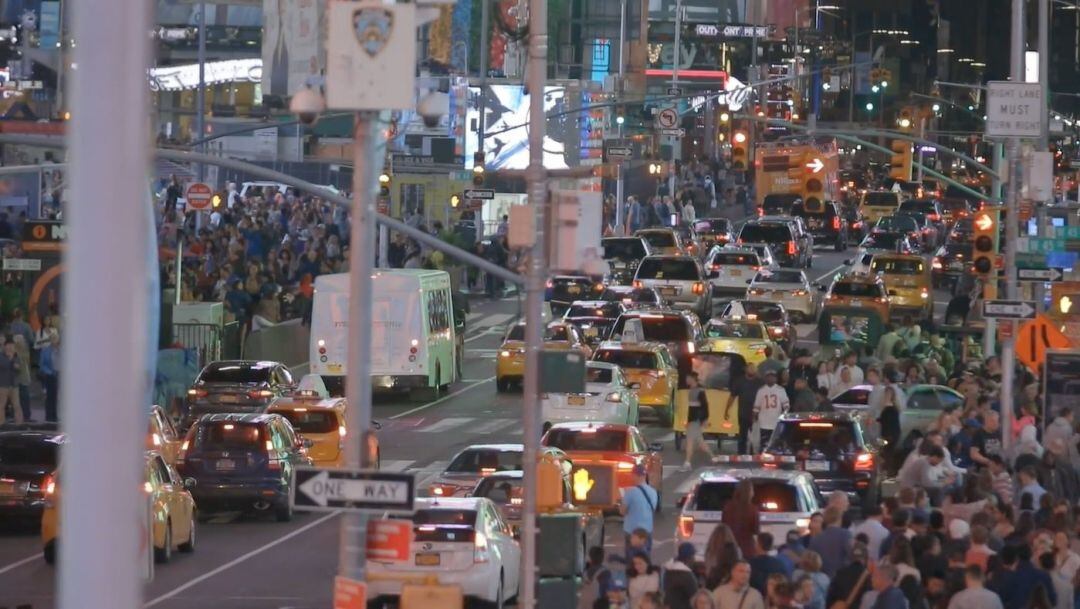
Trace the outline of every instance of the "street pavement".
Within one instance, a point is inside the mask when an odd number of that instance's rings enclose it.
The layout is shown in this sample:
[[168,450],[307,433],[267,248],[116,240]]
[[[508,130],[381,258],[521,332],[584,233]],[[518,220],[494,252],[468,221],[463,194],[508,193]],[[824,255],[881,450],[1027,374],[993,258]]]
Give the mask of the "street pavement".
[[[328,609],[332,603],[332,579],[338,563],[339,516],[332,514],[299,514],[290,524],[228,513],[200,526],[195,554],[174,554],[171,564],[157,565],[153,579],[145,588],[146,606],[164,609],[192,609],[208,607],[219,609]],[[476,302],[469,317],[463,378],[440,398],[423,403],[397,398],[378,398],[373,411],[381,424],[382,466],[384,470],[414,473],[420,486],[442,469],[457,451],[473,443],[522,441],[521,394],[498,394],[494,388],[495,354],[506,326],[518,317],[519,305],[516,299]],[[0,607],[28,604],[34,609],[54,608],[56,569],[43,563],[38,535],[0,530]],[[674,451],[672,431],[642,423],[647,442],[664,442],[663,508],[655,524],[654,560],[659,563],[673,556],[677,498],[689,488],[696,472],[678,472],[683,457]],[[826,282],[843,267],[843,260],[853,254],[819,250],[807,275],[814,282]],[[622,546],[621,524],[616,521],[606,525],[608,551],[620,554]],[[811,323],[798,325],[801,345],[816,345],[816,329]],[[939,318],[949,296],[940,291],[935,293]],[[101,559],[109,560],[108,548],[101,548]],[[733,442],[723,447],[733,451]]]

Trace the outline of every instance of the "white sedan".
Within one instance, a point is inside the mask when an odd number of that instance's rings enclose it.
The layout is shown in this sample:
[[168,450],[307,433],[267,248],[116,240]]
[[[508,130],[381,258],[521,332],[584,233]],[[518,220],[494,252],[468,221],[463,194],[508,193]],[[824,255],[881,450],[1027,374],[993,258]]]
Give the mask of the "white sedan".
[[629,385],[620,367],[610,363],[595,361],[586,361],[586,384],[584,393],[549,393],[543,394],[541,406],[542,420],[547,423],[588,421],[637,425],[639,417],[639,404],[637,394]]
[[803,271],[792,269],[761,269],[749,283],[746,300],[776,302],[782,304],[793,318],[797,318],[800,322],[812,322],[817,318],[818,306],[817,291],[813,287]]
[[416,498],[415,513],[403,518],[411,521],[413,537],[403,561],[398,560],[391,549],[384,558],[368,550],[368,567],[371,577],[368,581],[368,598],[376,604],[399,599],[405,581],[436,578],[439,584],[459,586],[468,602],[479,602],[502,608],[506,600],[518,595],[521,552],[510,525],[499,515],[497,507],[487,498],[471,497],[467,498]]

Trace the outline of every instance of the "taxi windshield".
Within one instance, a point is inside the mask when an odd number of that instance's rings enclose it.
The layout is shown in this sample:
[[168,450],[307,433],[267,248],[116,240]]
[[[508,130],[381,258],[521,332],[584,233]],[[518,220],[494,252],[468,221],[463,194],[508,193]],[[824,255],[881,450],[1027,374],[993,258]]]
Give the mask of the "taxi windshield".
[[710,321],[705,330],[707,337],[712,338],[733,338],[756,339],[763,339],[763,334],[759,324],[733,322],[729,321]]
[[615,303],[609,302],[601,304],[590,304],[586,305],[580,304],[575,304],[570,307],[566,314],[567,318],[606,317],[615,318],[619,312],[619,306]]
[[520,450],[515,451],[490,449],[477,449],[475,450],[467,450],[458,455],[446,468],[446,472],[453,473],[478,473],[484,470],[499,471],[522,470],[522,454]]
[[871,271],[877,273],[908,275],[917,275],[922,273],[924,269],[924,264],[921,260],[888,258],[884,259],[876,258],[871,262]]
[[896,250],[899,245],[907,237],[904,234],[892,232],[874,232],[864,240],[862,247],[872,249],[877,249]]
[[336,413],[328,411],[309,411],[285,409],[283,410],[274,410],[275,414],[280,414],[290,422],[295,431],[301,434],[324,434],[338,431],[339,423]]
[[513,326],[507,335],[506,340],[509,341],[525,341],[525,326],[520,324]]
[[693,223],[693,227],[696,232],[700,234],[718,232],[722,232],[728,229],[729,224],[727,219],[719,218],[713,218],[711,219],[707,219],[697,220]]
[[875,283],[848,281],[839,281],[834,284],[831,293],[836,296],[857,297],[865,297],[874,298],[882,296],[882,291],[880,286]]
[[604,259],[612,259],[624,261],[631,261],[643,259],[647,254],[646,250],[641,238],[616,238],[606,239],[602,240],[603,254]]
[[565,451],[625,452],[627,448],[627,435],[625,431],[612,429],[608,430],[592,428],[578,429],[571,429],[553,428],[545,435],[544,445],[559,448]]
[[639,369],[657,369],[657,364],[656,356],[653,352],[647,351],[609,350],[601,350],[594,355],[596,360],[617,365],[624,368]]
[[568,329],[566,326],[560,325],[558,326],[552,326],[545,329],[544,338],[545,341],[569,341],[570,337]]
[[784,311],[781,305],[775,303],[759,301],[740,301],[736,303],[732,303],[726,315],[747,317],[754,316],[759,320],[767,323],[782,322],[784,319]]
[[676,315],[672,316],[643,314],[636,316],[621,316],[613,329],[613,334],[622,334],[627,319],[635,317],[640,319],[644,340],[662,342],[684,342],[692,339],[691,331],[686,320]]

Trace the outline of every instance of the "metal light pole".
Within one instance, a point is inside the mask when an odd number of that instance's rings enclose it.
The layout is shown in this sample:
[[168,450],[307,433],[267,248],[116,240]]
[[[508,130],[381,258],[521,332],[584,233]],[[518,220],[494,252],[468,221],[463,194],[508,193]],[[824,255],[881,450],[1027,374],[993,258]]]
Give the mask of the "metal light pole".
[[[626,38],[627,0],[620,0],[620,25],[618,71],[619,85],[616,94],[621,97],[624,86],[623,80],[625,75],[625,54]],[[615,235],[623,235],[624,215],[624,190],[623,163],[621,159],[616,166],[616,200]],[[623,131],[622,116],[617,118],[618,122],[619,143],[622,144]],[[676,57],[679,51],[676,50]]]
[[[64,209],[68,232],[63,274],[65,338],[62,360],[61,420],[70,440],[64,447],[64,498],[60,506],[63,540],[59,547],[58,606],[62,609],[137,609],[143,607],[139,564],[141,528],[137,524],[145,513],[143,442],[146,433],[147,391],[142,371],[146,368],[150,262],[147,256],[150,206],[147,179],[150,169],[149,94],[146,80],[150,56],[151,3],[115,0],[72,3],[73,62],[79,67],[70,74],[72,122],[69,138],[71,192],[95,205],[73,204]],[[110,274],[108,286],[101,281],[103,269]]]
[[[484,154],[484,142],[486,134],[486,108],[487,78],[489,66],[490,44],[489,40],[490,20],[490,5],[492,0],[481,0],[481,19],[479,71],[480,93],[478,108],[479,115],[478,122],[478,149],[479,154]],[[482,231],[477,225],[477,238],[479,241]]]
[[[1018,299],[1018,283],[1016,279],[1016,246],[1018,235],[1017,212],[1022,176],[1020,141],[1013,137],[1007,143],[1009,171],[1006,206],[1005,238],[1007,245],[1005,255],[1004,272],[1005,296],[1009,299]],[[1023,71],[1026,33],[1025,20],[1025,0],[1013,0],[1012,9],[1011,38],[1011,79],[1015,82],[1023,82]],[[1011,336],[1004,339],[1001,349],[1002,377],[1001,392],[1001,414],[1007,429],[1013,419],[1013,390],[1016,360],[1015,353],[1015,339]],[[1003,446],[1007,451],[1012,445],[1011,434],[1005,433],[1003,437]]]
[[528,197],[534,213],[535,239],[531,252],[526,279],[526,347],[523,392],[523,468],[525,503],[523,511],[522,566],[520,600],[520,609],[532,609],[536,606],[538,525],[537,520],[537,460],[540,432],[540,361],[543,333],[542,309],[544,278],[546,273],[547,251],[546,247],[548,214],[546,170],[543,164],[543,144],[546,132],[543,92],[547,78],[548,26],[547,0],[529,0],[529,32],[527,84],[530,94],[529,123],[529,164],[527,170]]
[[[346,388],[347,403],[346,469],[369,469],[372,465],[366,446],[371,430],[371,387],[370,360],[372,329],[372,296],[371,292],[375,238],[375,191],[378,167],[373,160],[379,158],[377,132],[378,113],[371,111],[356,112],[354,128],[353,210],[351,219],[349,250],[350,294],[348,309],[348,377]],[[367,515],[362,513],[346,513],[341,517],[340,532],[339,575],[363,582],[366,568],[366,535]]]
[[[1049,151],[1049,126],[1051,102],[1051,94],[1049,84],[1049,26],[1051,5],[1051,0],[1035,0],[1038,4],[1038,43],[1039,65],[1039,81],[1041,85],[1043,104],[1043,115],[1037,151]],[[1036,226],[1039,236],[1043,234],[1046,218],[1045,201],[1035,201]],[[1045,299],[1045,284],[1035,282],[1032,286],[1033,297],[1040,309]],[[1052,193],[1049,200],[1053,200]]]
[[[196,129],[198,133],[197,139],[201,139],[206,136],[205,123],[206,110],[205,106],[206,98],[205,74],[206,52],[206,2],[200,2],[198,13],[198,48],[197,53],[198,75],[198,85],[196,101]],[[197,165],[198,182],[203,182],[205,178],[205,165],[201,163]],[[199,151],[203,151],[201,145]],[[199,215],[197,211],[197,219]]]

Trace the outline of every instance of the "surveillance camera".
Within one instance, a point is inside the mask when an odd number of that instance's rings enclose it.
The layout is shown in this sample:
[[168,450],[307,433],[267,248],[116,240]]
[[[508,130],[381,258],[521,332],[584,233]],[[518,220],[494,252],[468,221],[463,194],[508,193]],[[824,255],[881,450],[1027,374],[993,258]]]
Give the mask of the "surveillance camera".
[[442,93],[437,91],[431,91],[422,96],[419,100],[417,106],[417,111],[423,119],[425,126],[429,128],[433,128],[438,127],[442,117],[448,114],[449,110],[449,97],[446,93]]
[[306,87],[292,96],[290,103],[290,111],[297,116],[300,121],[305,124],[312,124],[316,122],[321,114],[325,109],[325,103],[322,96],[315,90],[309,87]]

